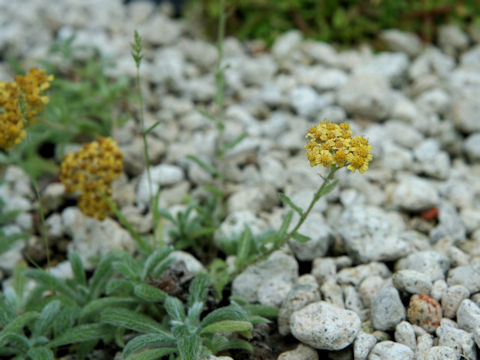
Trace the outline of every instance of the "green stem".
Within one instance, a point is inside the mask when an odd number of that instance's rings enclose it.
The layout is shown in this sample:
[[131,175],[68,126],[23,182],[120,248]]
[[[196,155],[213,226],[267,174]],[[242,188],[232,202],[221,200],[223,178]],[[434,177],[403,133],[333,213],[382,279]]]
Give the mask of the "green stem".
[[316,192],[313,197],[306,211],[302,214],[293,230],[286,234],[286,238],[281,242],[281,246],[297,231],[298,231],[301,226],[304,222],[313,208],[315,204],[321,197],[326,186],[330,184],[333,179],[335,172],[340,169],[334,164],[330,169],[329,173],[320,187]]
[[315,193],[306,211],[302,213],[302,214],[298,220],[296,226],[290,232],[286,233],[282,239],[277,242],[277,246],[272,246],[272,248],[248,261],[240,268],[235,269],[232,273],[229,274],[230,280],[231,281],[248,267],[264,260],[270,256],[274,252],[282,247],[292,236],[296,231],[298,231],[310,213],[316,203],[323,195],[325,189],[331,182],[335,174],[340,168],[334,165],[330,169],[329,174],[324,179],[323,183]]

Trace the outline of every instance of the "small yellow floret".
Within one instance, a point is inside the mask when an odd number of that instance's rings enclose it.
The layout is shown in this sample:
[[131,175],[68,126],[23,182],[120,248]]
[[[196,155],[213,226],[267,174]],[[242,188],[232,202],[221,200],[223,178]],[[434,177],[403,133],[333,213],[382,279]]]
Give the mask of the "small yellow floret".
[[78,205],[81,211],[86,215],[102,220],[111,212],[107,202],[98,194],[102,193],[109,198],[111,198],[112,190],[111,186],[114,179],[120,176],[123,170],[123,156],[114,140],[110,138],[100,137],[97,141],[83,145],[81,150],[74,153],[69,153],[64,156],[60,171],[60,181],[65,184],[67,192],[81,192]]
[[346,166],[354,173],[357,169],[362,173],[368,169],[368,164],[373,158],[371,154],[371,146],[365,138],[358,136],[351,137],[352,132],[349,125],[345,123],[337,124],[322,121],[321,123],[311,128],[305,137],[311,139],[309,143],[305,146],[306,154],[311,166],[321,165],[328,168],[333,166],[342,167]]

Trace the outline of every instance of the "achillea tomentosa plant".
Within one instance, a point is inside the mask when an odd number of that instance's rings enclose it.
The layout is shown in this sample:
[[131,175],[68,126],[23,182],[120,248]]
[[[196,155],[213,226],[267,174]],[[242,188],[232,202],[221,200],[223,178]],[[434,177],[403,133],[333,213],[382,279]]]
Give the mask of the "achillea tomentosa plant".
[[33,68],[25,76],[17,75],[14,82],[0,82],[0,148],[8,152],[11,147],[22,142],[27,135],[26,128],[35,122],[39,114],[49,102],[49,97],[43,94],[50,87],[50,83],[53,79],[53,75],[46,75],[44,70]]

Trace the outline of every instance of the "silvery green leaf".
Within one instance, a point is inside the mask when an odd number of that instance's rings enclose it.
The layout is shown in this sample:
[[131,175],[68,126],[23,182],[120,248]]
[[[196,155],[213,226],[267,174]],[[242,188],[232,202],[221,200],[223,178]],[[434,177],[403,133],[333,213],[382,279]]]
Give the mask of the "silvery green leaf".
[[239,307],[230,305],[230,306],[223,307],[215,310],[206,315],[201,322],[201,326],[202,328],[217,322],[228,320],[235,320],[248,321],[248,314]]
[[220,321],[206,326],[201,329],[201,334],[209,334],[229,332],[250,332],[253,328],[252,324],[248,321],[228,320]]
[[209,289],[210,282],[207,274],[203,273],[199,273],[192,281],[189,287],[188,306],[190,306],[196,302],[200,302],[204,303],[206,299]]
[[28,350],[27,355],[31,360],[53,360],[54,356],[53,352],[49,349],[45,347],[33,347]]
[[72,272],[77,283],[83,286],[87,286],[86,276],[81,258],[80,257],[76,252],[72,251],[71,250],[68,257]]
[[143,300],[150,302],[159,302],[164,301],[167,296],[167,294],[163,291],[148,284],[147,284],[141,283],[143,284],[139,284],[135,285],[134,290],[134,294]]
[[53,348],[69,344],[78,343],[94,340],[98,340],[105,337],[110,336],[112,332],[112,327],[105,324],[85,324],[83,325],[79,325],[73,328],[68,329],[62,334],[58,336],[53,340],[48,343],[49,348]]
[[201,352],[202,348],[202,341],[201,337],[195,334],[185,334],[185,335],[177,339],[177,345],[181,360],[199,360],[199,356]]
[[147,278],[147,277],[157,265],[169,256],[173,250],[173,249],[168,247],[164,247],[164,248],[157,250],[150,255],[145,262],[142,271],[141,278],[144,282]]
[[119,326],[142,333],[164,333],[162,325],[150,317],[140,313],[123,308],[113,308],[104,310],[101,314],[101,321],[109,324],[115,326]]
[[144,349],[149,348],[161,348],[165,347],[170,348],[175,348],[176,344],[176,339],[166,333],[164,334],[147,334],[138,336],[129,341],[123,350],[123,357],[126,358],[132,354]]
[[40,317],[37,319],[33,328],[33,337],[42,336],[40,335],[46,336],[49,332],[61,308],[61,304],[59,300],[54,300],[49,303],[42,309]]
[[84,318],[89,315],[97,313],[107,308],[118,307],[124,305],[134,304],[138,303],[138,299],[131,297],[106,297],[102,298],[96,299],[89,303],[81,310],[80,314],[80,318]]
[[165,301],[164,304],[165,309],[172,320],[182,322],[185,320],[185,312],[183,303],[178,299],[174,297],[168,296]]

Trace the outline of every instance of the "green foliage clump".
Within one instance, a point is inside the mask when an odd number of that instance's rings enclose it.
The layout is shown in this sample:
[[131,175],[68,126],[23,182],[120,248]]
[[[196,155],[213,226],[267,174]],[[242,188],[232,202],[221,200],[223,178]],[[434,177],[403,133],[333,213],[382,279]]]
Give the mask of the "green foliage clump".
[[[394,28],[417,33],[426,41],[432,41],[437,26],[449,22],[457,23],[464,28],[473,23],[480,25],[480,1],[439,0],[418,1],[402,0],[276,0],[239,0],[225,2],[228,16],[227,33],[242,39],[264,39],[269,46],[282,33],[295,28],[300,30],[305,36],[319,40],[348,45],[377,38],[379,32],[385,29]],[[217,0],[202,0],[188,2],[187,17],[203,22],[202,26],[210,37],[214,38],[217,20],[221,10]]]

